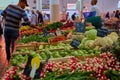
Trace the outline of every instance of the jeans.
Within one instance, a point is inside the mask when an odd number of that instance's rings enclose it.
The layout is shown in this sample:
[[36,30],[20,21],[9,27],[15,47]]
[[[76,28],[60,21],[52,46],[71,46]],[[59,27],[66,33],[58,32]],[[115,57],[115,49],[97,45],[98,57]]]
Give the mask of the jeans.
[[8,28],[6,28],[4,29],[4,34],[5,42],[6,50],[7,60],[9,61],[11,56],[11,52],[15,51],[14,50],[14,44],[17,39],[19,35],[19,30],[14,29],[16,30]]

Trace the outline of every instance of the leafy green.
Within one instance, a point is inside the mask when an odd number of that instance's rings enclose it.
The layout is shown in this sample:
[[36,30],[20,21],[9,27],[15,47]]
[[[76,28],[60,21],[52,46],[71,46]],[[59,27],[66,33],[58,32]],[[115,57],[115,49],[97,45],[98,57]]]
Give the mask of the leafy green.
[[86,35],[88,39],[93,40],[95,40],[97,36],[97,30],[96,29],[92,29],[88,31],[87,31]]

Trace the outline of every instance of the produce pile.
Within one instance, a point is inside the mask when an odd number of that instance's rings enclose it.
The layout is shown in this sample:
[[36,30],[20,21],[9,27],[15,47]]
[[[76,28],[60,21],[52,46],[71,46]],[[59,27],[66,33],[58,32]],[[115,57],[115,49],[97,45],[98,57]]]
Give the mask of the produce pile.
[[118,60],[119,62],[120,60],[120,36],[117,41],[113,44],[112,51],[115,56]]
[[[70,46],[70,42],[62,42],[54,44],[39,45],[38,49],[36,51],[32,50],[28,50],[27,48],[21,49],[20,51],[16,51],[16,53],[18,52],[19,54],[12,57],[9,68],[8,69],[3,76],[3,80],[32,80],[32,79],[24,75],[23,72],[29,55],[34,56],[32,57],[40,56],[38,57],[42,60],[45,60],[50,54],[50,60],[45,66],[40,75],[40,80],[120,80],[120,39],[117,33],[113,32],[104,37],[97,37],[97,30],[93,29],[92,29],[90,30],[89,30],[84,33],[80,33],[80,34],[76,36],[76,34],[72,35],[71,39],[76,39],[80,41],[80,46],[79,44],[78,49],[74,49],[74,48]],[[35,41],[38,42],[48,42],[48,38],[52,37],[50,36],[46,36],[44,37],[38,34],[30,35],[33,32],[30,32],[29,36],[23,36],[21,37],[23,38],[19,39],[18,43],[27,43]],[[63,29],[73,25],[71,22],[68,22],[63,25],[62,23],[58,22],[48,25],[43,29],[53,33],[57,28]],[[28,26],[26,28],[20,29],[24,31],[25,31],[30,28]],[[68,58],[66,59],[68,60],[64,61],[59,60],[60,58],[64,59]],[[30,54],[25,54],[23,55],[19,53],[21,53],[28,53]],[[58,60],[60,61],[54,61],[58,59]],[[83,58],[84,58],[84,60],[80,59]],[[69,25],[66,24],[70,23],[69,24]],[[87,57],[90,56],[92,57]]]
[[[82,61],[74,57],[71,57],[68,62],[64,62],[58,61],[60,62],[49,61],[45,66],[42,72],[41,73],[40,77],[41,79],[39,80],[49,80],[47,79],[54,80],[119,80],[120,78],[120,61],[119,63],[115,57],[114,59],[114,57],[109,51],[108,53],[104,53],[100,54],[100,57],[88,58],[87,57],[85,61]],[[24,80],[31,80],[30,78],[26,77],[23,73],[23,69],[19,68],[14,66],[13,68],[13,66],[11,67],[9,68],[11,69],[8,69],[2,78],[4,80],[14,80],[12,79],[17,80],[15,79]],[[17,79],[16,77],[17,75]]]
[[20,28],[20,32],[21,36],[35,34],[42,34],[43,30],[45,30],[51,33],[57,32],[55,31],[59,28],[62,30],[66,30],[70,27],[74,28],[73,27],[73,22],[69,21],[67,23],[66,21],[64,25],[62,22],[57,22],[51,23],[45,26],[41,24],[39,24],[36,26],[31,26],[33,27],[27,26],[23,26]]
[[[63,43],[63,42],[53,45],[48,45],[50,44],[46,45],[40,45],[38,49],[39,50],[33,51],[35,50],[29,50],[26,48],[20,50],[15,52],[16,54],[21,55],[24,53],[34,54],[33,55],[39,54],[41,59],[46,59],[47,55],[50,54],[51,55],[51,59],[58,58],[66,57],[73,56],[79,57],[80,56],[90,56],[99,55],[100,54],[100,50],[96,48],[92,49],[92,50],[88,48],[83,48],[73,49],[70,45],[70,43]],[[16,59],[15,56],[14,59]]]
[[113,43],[116,42],[119,36],[118,35],[116,32],[113,32],[108,35],[104,37],[97,37],[97,31],[95,29],[91,29],[93,30],[86,31],[85,35],[87,36],[81,40],[80,48],[81,47],[93,49],[96,48],[100,49],[104,48],[108,46],[108,47],[112,47]]
[[48,38],[52,37],[50,36],[44,36],[43,38],[43,35],[35,34],[34,35],[24,36],[18,40],[18,43],[25,43],[34,42],[32,41],[37,42],[48,42]]
[[42,30],[35,27],[26,26],[22,26],[20,29],[20,34],[21,36],[34,34],[42,34]]
[[49,24],[43,29],[49,31],[50,31],[50,32],[55,30],[56,32],[57,28],[63,27],[62,26],[64,25],[60,22],[55,22],[51,24]]

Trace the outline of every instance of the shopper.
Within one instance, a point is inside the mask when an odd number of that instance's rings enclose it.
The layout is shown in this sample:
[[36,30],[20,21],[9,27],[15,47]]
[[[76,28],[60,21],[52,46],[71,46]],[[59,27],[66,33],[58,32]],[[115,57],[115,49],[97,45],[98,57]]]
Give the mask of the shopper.
[[31,24],[32,26],[36,26],[37,24],[37,16],[33,10],[30,12],[32,13],[31,16]]
[[91,0],[91,6],[92,4],[91,11],[91,12],[95,11],[96,13],[95,17],[96,16],[100,16],[100,11],[97,5],[97,0]]
[[69,12],[67,12],[66,15],[66,20],[69,20]]
[[115,17],[119,19],[120,19],[120,14],[119,10],[116,10]]
[[111,13],[111,17],[115,17],[115,15],[116,11],[113,11],[112,15]]
[[49,20],[49,19],[46,13],[44,13],[43,20],[44,21]]
[[106,19],[110,19],[110,15],[108,11],[105,16]]
[[5,23],[4,32],[5,44],[6,48],[6,52],[8,63],[10,61],[11,55],[11,54],[14,50],[14,46],[15,42],[17,39],[19,35],[19,30],[22,17],[26,23],[26,25],[29,25],[30,23],[26,14],[24,10],[25,6],[29,6],[28,5],[26,0],[19,0],[18,4],[16,5],[11,5],[11,4],[7,6],[7,8],[0,14],[4,17],[2,18],[5,18]]
[[37,19],[38,21],[38,25],[39,23],[43,24],[43,17],[42,13],[38,10],[36,12],[38,15]]
[[76,19],[76,13],[73,13],[71,17],[74,22]]

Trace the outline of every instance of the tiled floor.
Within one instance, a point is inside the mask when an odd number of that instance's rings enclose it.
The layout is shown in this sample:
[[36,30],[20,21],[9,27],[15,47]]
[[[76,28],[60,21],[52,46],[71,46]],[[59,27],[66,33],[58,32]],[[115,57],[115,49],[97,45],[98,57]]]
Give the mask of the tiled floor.
[[0,36],[0,77],[1,77],[7,67],[6,64],[7,60],[6,59],[5,46],[4,40],[3,36]]

